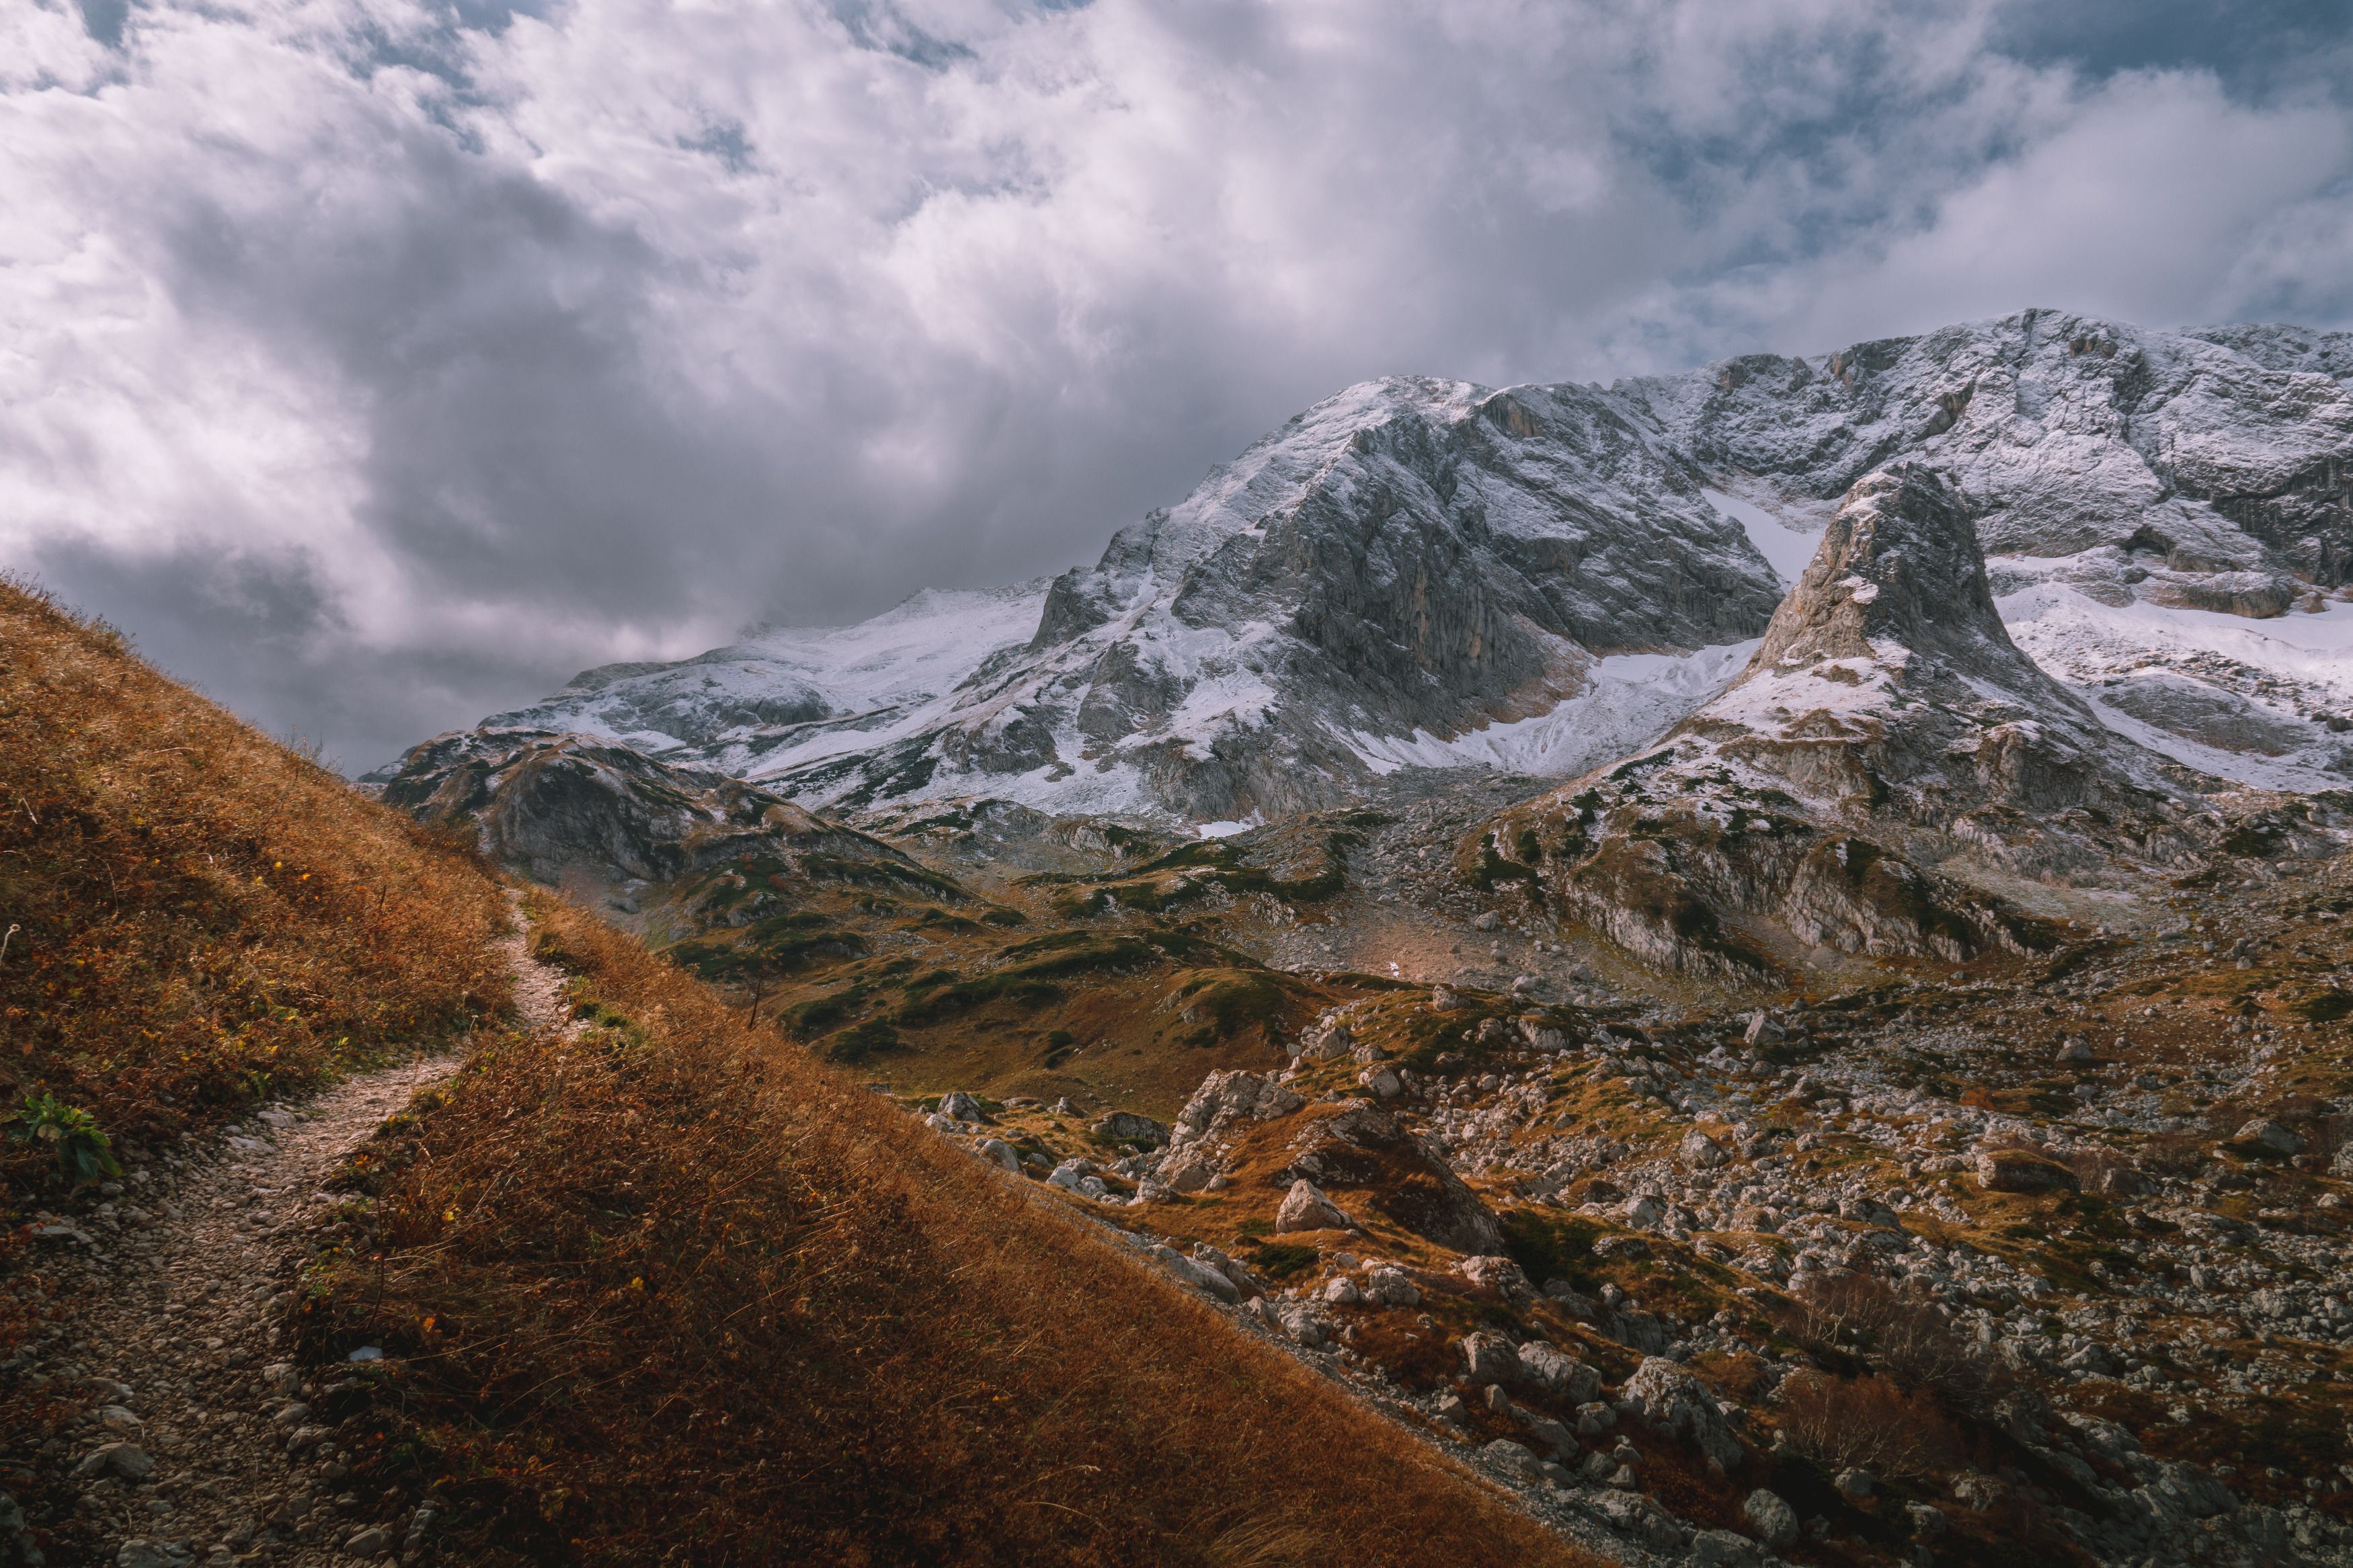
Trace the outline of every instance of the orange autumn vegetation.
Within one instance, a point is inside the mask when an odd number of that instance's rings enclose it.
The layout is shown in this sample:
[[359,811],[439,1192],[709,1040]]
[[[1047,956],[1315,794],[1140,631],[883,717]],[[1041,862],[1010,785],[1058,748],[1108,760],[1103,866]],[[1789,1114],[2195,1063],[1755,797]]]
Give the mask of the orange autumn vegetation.
[[365,1486],[431,1487],[468,1561],[746,1563],[1562,1564],[1591,1562],[1277,1350],[1253,1340],[1085,1222],[929,1134],[903,1111],[822,1067],[622,934],[550,895],[533,900],[536,950],[569,972],[581,1035],[504,1038],[386,1133],[354,1168],[367,1215],[348,1253],[322,1266],[301,1321],[305,1353],[323,1363],[361,1343],[383,1345],[392,1365],[374,1447],[359,1439]]
[[[355,1063],[444,1039],[506,1003],[509,983],[491,937],[506,912],[496,881],[468,857],[146,665],[110,626],[63,610],[37,590],[0,579],[0,933],[16,927],[0,959],[0,1117],[39,1092],[94,1112],[101,1130],[134,1150],[226,1119],[261,1096],[313,1084]],[[47,1191],[44,1150],[0,1141],[0,1190]]]

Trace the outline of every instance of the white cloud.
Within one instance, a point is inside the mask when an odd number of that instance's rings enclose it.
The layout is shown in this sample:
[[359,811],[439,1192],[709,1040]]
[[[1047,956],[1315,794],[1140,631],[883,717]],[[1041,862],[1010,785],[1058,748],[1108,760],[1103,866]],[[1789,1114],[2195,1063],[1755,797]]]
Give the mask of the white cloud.
[[2348,116],[2335,100],[2242,102],[2194,71],[2079,79],[2063,62],[2005,58],[1983,4],[1930,21],[1875,0],[1784,0],[1746,6],[1108,0],[1076,11],[946,0],[889,8],[727,0],[580,0],[481,30],[409,0],[153,0],[130,11],[119,53],[90,39],[70,6],[19,4],[0,29],[0,552],[122,612],[159,651],[278,727],[298,720],[368,762],[406,737],[522,699],[581,661],[691,651],[765,610],[813,620],[866,613],[924,582],[979,583],[1059,567],[1294,408],[1360,375],[1414,371],[1502,380],[1648,370],[1765,345],[1807,349],[2043,302],[2163,322],[2295,305],[2343,318]]

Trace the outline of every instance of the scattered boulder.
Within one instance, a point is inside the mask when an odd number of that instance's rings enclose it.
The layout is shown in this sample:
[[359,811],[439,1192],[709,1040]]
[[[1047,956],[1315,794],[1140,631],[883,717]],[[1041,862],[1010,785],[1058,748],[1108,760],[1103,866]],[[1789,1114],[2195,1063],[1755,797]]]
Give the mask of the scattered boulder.
[[1166,1146],[1172,1131],[1168,1125],[1136,1113],[1123,1110],[1112,1112],[1093,1125],[1093,1131],[1113,1142],[1138,1143],[1152,1147]]
[[1461,1345],[1467,1377],[1473,1384],[1498,1385],[1519,1374],[1521,1366],[1517,1354],[1509,1340],[1503,1335],[1490,1331],[1479,1331],[1465,1336]]
[[992,1121],[976,1098],[964,1091],[952,1091],[940,1100],[936,1113],[956,1121],[985,1124],[989,1124]]
[[1295,1055],[1306,1060],[1320,1062],[1336,1060],[1350,1054],[1356,1043],[1350,1030],[1345,1025],[1335,1024],[1313,1027],[1300,1037]]
[[1948,1521],[1943,1510],[1932,1504],[1922,1502],[1913,1502],[1906,1505],[1905,1512],[1915,1535],[1923,1540],[1932,1540],[1943,1535],[1948,1527]]
[[1164,1244],[1153,1246],[1148,1254],[1166,1269],[1180,1280],[1228,1304],[1237,1304],[1240,1299],[1240,1292],[1235,1284],[1222,1273],[1198,1263]]
[[1428,1004],[1431,1011],[1442,1013],[1456,1010],[1461,1005],[1461,1000],[1458,993],[1444,984],[1433,988]]
[[1645,1419],[1655,1431],[1679,1437],[1704,1456],[1730,1469],[1741,1463],[1743,1447],[1722,1416],[1712,1394],[1683,1365],[1658,1356],[1648,1356],[1623,1385],[1622,1397],[1641,1400]]
[[75,1468],[74,1474],[81,1479],[111,1474],[127,1481],[137,1482],[146,1479],[154,1468],[153,1459],[141,1447],[126,1442],[111,1442],[100,1446]]
[[1770,1490],[1758,1489],[1750,1493],[1743,1505],[1742,1515],[1757,1539],[1770,1548],[1778,1550],[1794,1543],[1799,1534],[1799,1521],[1788,1504]]
[[982,1158],[1010,1173],[1018,1173],[1022,1168],[1018,1152],[1002,1139],[990,1138],[982,1141],[975,1147],[975,1152]]
[[1528,1380],[1573,1405],[1582,1405],[1594,1399],[1601,1383],[1599,1372],[1543,1340],[1533,1340],[1518,1348],[1517,1357],[1522,1373]]
[[2047,1157],[2031,1151],[2013,1149],[1978,1150],[1974,1157],[1977,1176],[1980,1185],[1989,1192],[2032,1194],[2078,1186],[2074,1172]]
[[1366,1291],[1372,1299],[1390,1307],[1412,1307],[1420,1304],[1422,1293],[1407,1274],[1391,1265],[1377,1264],[1369,1268]]
[[2252,1145],[2264,1152],[2283,1158],[2290,1158],[2303,1152],[2306,1145],[2305,1138],[2278,1121],[2266,1119],[2251,1121],[2240,1128],[2236,1135],[2237,1141]]
[[1377,1098],[1383,1100],[1394,1099],[1403,1091],[1403,1085],[1397,1071],[1388,1065],[1378,1065],[1367,1068],[1358,1074],[1357,1082]]
[[1712,1169],[1725,1164],[1730,1157],[1725,1148],[1698,1129],[1694,1127],[1678,1144],[1677,1154],[1683,1163],[1695,1169]]
[[1489,1291],[1508,1300],[1533,1294],[1533,1289],[1518,1265],[1509,1258],[1498,1255],[1481,1255],[1464,1258],[1456,1267],[1456,1272],[1478,1289]]
[[1277,1210],[1274,1227],[1277,1234],[1331,1229],[1355,1229],[1350,1218],[1312,1183],[1303,1178],[1295,1180]]
[[1751,1015],[1743,1035],[1744,1042],[1752,1047],[1764,1044],[1778,1041],[1785,1037],[1785,1029],[1765,1011],[1759,1010]]
[[1497,1438],[1488,1443],[1481,1450],[1482,1456],[1491,1467],[1514,1480],[1530,1485],[1539,1484],[1545,1480],[1541,1461],[1524,1446],[1507,1439]]
[[1270,1296],[1272,1292],[1270,1285],[1245,1264],[1208,1243],[1197,1243],[1192,1252],[1192,1259],[1200,1266],[1213,1269],[1231,1281],[1243,1300]]

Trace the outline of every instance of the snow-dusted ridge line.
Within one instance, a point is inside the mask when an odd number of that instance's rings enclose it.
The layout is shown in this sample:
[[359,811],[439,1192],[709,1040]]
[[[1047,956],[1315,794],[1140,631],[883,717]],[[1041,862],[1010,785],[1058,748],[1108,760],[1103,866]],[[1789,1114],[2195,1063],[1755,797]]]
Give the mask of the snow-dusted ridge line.
[[[1493,390],[1458,381],[1394,378],[1345,388],[1270,433],[1176,503],[1117,531],[1095,564],[1006,590],[925,594],[855,627],[764,630],[691,662],[591,670],[549,700],[492,721],[578,730],[762,783],[818,807],[970,795],[1003,795],[1051,812],[1142,811],[1196,822],[1240,820],[1341,801],[1399,766],[1478,766],[1568,773],[1645,743],[1715,694],[1719,650],[1754,640],[1810,553],[1810,537],[1862,475],[1907,457],[1938,472],[1977,528],[2024,648],[2119,730],[2179,760],[2242,782],[2322,788],[2342,763],[2332,737],[2353,700],[2338,663],[2245,617],[2319,605],[2353,578],[2353,337],[2277,326],[2157,332],[2046,310],[1810,356],[1750,355],[1673,377]],[[2174,683],[2108,687],[2154,659]],[[2164,616],[2102,618],[2135,605]]]

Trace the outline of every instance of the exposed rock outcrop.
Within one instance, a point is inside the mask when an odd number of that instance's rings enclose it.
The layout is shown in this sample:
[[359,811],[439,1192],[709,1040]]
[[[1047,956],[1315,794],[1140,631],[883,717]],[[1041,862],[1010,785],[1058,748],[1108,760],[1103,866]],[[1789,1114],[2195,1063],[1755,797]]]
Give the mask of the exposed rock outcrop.
[[813,880],[858,883],[954,900],[962,890],[877,838],[820,819],[790,801],[724,775],[667,765],[618,742],[537,730],[487,729],[446,734],[415,747],[382,784],[382,799],[430,823],[473,828],[486,855],[543,884],[671,884],[713,871],[747,855],[777,860]]

